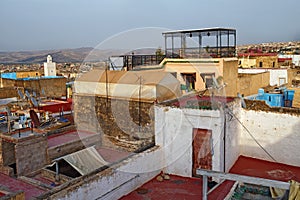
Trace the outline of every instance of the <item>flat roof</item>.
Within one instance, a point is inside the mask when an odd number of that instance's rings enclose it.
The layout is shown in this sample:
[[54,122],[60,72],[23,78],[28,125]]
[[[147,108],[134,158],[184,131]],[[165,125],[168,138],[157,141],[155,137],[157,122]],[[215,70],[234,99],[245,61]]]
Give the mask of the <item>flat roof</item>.
[[213,27],[215,28],[210,28],[194,29],[177,30],[163,32],[162,34],[164,35],[169,34],[186,33],[194,33],[211,32],[224,31],[226,34],[229,30],[232,34],[232,32],[236,32],[236,29],[232,28],[227,28],[217,27]]
[[37,197],[47,191],[46,189],[41,189],[41,187],[35,186],[21,180],[13,178],[7,175],[0,173],[0,184],[6,188],[13,192],[22,191],[26,192],[25,193],[25,199],[32,199],[33,197]]
[[[127,195],[122,197],[121,200],[129,200],[134,199],[138,200],[149,199],[162,199],[166,200],[181,199],[202,199],[202,178],[186,177],[182,177],[178,176],[170,175],[170,180],[165,180],[161,182],[157,181],[156,177],[143,185],[138,189],[133,191]],[[287,182],[292,179],[300,182],[300,167],[297,167],[280,163],[277,163],[263,160],[244,156],[240,156],[232,167],[229,172],[235,174],[245,175],[249,176],[269,179]],[[234,183],[233,181],[226,181],[218,187],[208,195],[208,199],[224,199],[229,192],[232,187]]]

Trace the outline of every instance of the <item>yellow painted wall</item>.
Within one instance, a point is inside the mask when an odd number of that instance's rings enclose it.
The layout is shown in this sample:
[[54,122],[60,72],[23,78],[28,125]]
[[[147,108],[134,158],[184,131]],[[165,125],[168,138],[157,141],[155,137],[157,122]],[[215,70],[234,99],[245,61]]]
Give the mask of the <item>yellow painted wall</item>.
[[164,71],[171,72],[176,72],[177,74],[177,78],[180,82],[181,84],[185,85],[185,82],[181,74],[184,73],[196,73],[196,76],[195,89],[199,91],[204,90],[206,89],[205,84],[201,76],[199,75],[202,73],[215,73],[216,78],[220,76],[223,76],[223,67],[218,59],[211,59],[207,60],[201,59],[194,60],[196,59],[177,59],[178,62],[167,62],[164,68]]
[[273,68],[273,61],[274,63],[274,68],[278,68],[279,66],[278,61],[278,57],[276,56],[259,56],[253,57],[253,56],[251,57],[243,57],[239,58],[239,67],[246,68],[260,68],[260,63],[261,61],[263,65],[262,68]]
[[275,66],[274,68],[278,68],[278,57],[276,56],[259,56],[254,58],[256,58],[256,67],[259,68],[260,68],[259,65],[260,61],[261,62],[263,63],[263,67],[261,68],[273,68],[273,61]]
[[185,82],[181,74],[184,73],[196,73],[195,89],[199,91],[205,90],[205,83],[200,75],[203,73],[215,73],[216,80],[221,79],[222,81],[221,85],[226,82],[226,86],[221,92],[220,90],[219,95],[230,96],[237,96],[237,90],[238,68],[238,60],[234,58],[222,58],[220,59],[177,59],[177,63],[175,59],[173,59],[173,62],[166,62],[164,69],[164,71],[171,72],[177,72],[177,78],[181,84],[185,85]]
[[239,58],[239,67],[246,68],[255,68],[256,66],[256,59],[248,58],[244,57],[246,58]]
[[25,71],[23,72],[21,71],[17,72],[16,73],[17,78],[21,78],[34,77],[39,77],[40,75],[39,71]]

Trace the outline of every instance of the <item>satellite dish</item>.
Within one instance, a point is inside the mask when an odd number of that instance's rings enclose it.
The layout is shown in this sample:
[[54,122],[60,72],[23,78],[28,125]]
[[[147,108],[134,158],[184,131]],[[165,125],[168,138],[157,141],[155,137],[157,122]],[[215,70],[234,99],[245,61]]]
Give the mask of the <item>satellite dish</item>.
[[216,76],[212,76],[213,82],[214,87],[217,89],[221,88],[220,87],[220,86],[215,77]]
[[25,93],[26,97],[30,98],[31,95],[30,94],[26,89]]
[[35,107],[38,107],[39,105],[37,101],[34,97],[31,97],[31,101]]
[[21,90],[17,89],[18,94],[21,99],[24,99],[25,97]]

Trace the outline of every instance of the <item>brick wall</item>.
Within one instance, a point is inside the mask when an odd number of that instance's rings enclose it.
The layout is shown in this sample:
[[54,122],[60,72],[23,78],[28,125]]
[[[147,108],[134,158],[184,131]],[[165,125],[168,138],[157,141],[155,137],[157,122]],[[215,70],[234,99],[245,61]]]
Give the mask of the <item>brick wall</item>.
[[18,141],[15,147],[16,165],[17,171],[17,175],[20,176],[25,175],[41,168],[46,164],[47,164],[47,149],[48,145],[47,140],[47,136],[43,134],[39,134],[34,136],[28,137]]
[[74,113],[74,117],[75,123],[78,129],[98,132],[102,134],[102,145],[110,147],[124,149],[128,151],[134,151],[154,141],[154,117],[153,104],[146,102],[139,102],[130,100],[112,99],[107,99],[102,97],[86,96],[76,94],[73,99]]

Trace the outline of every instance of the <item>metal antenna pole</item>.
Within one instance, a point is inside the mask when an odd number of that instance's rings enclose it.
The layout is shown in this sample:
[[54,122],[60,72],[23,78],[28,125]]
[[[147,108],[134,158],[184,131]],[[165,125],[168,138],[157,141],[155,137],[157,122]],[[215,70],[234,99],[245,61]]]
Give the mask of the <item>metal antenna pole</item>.
[[139,116],[139,130],[140,132],[141,120],[141,93],[142,79],[140,75],[139,78],[140,83],[138,84],[140,84],[139,89],[139,114],[138,112]]

